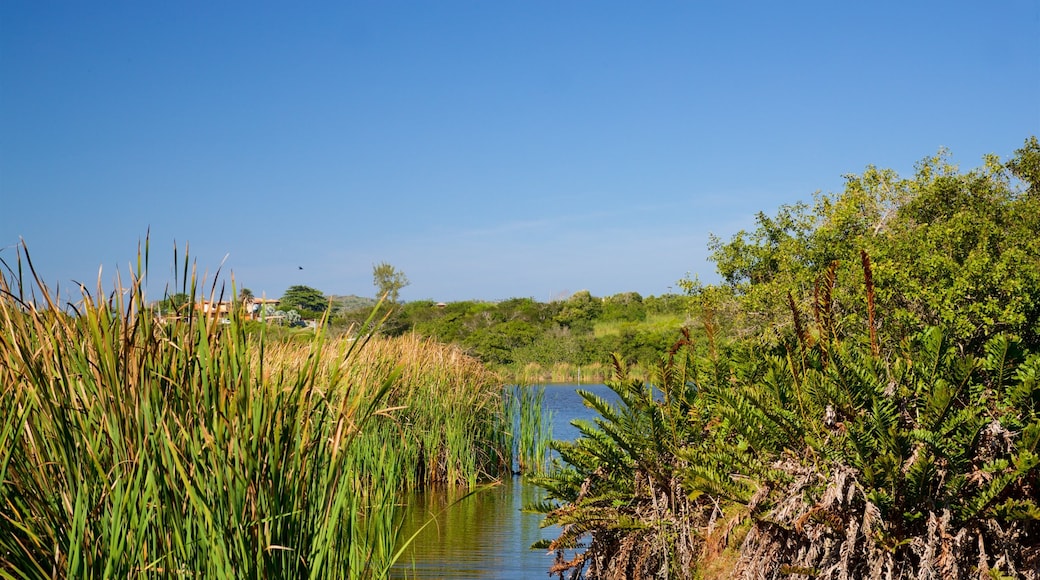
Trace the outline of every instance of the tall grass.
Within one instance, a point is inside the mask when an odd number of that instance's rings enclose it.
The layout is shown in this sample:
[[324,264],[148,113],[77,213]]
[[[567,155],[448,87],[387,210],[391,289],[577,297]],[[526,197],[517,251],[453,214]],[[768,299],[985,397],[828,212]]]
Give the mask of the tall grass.
[[513,455],[516,459],[518,473],[541,475],[548,471],[549,447],[552,440],[552,413],[546,411],[544,404],[545,386],[531,387],[518,385],[508,389],[506,401],[507,414],[511,417],[513,438]]
[[375,340],[359,354],[358,363],[351,368],[351,380],[364,384],[372,382],[388,369],[400,367],[400,378],[386,394],[384,401],[394,412],[377,417],[360,436],[364,445],[379,448],[387,446],[394,451],[391,457],[377,459],[386,468],[386,461],[395,462],[404,489],[416,489],[430,484],[471,485],[507,474],[511,460],[511,422],[503,407],[503,398],[499,379],[480,363],[456,348],[411,335],[401,337]]
[[[478,365],[452,349],[412,339],[389,342],[344,339],[332,342],[319,332],[304,346],[249,340],[236,312],[228,325],[189,312],[166,322],[153,316],[145,298],[143,280],[148,258],[147,243],[129,282],[110,293],[82,290],[77,303],[60,306],[57,295],[38,279],[27,252],[19,251],[12,262],[3,261],[0,279],[0,578],[130,577],[283,578],[364,578],[385,576],[398,552],[398,492],[432,482],[472,483],[500,475],[511,463],[509,434],[498,381]],[[182,287],[194,300],[200,282],[184,257]]]

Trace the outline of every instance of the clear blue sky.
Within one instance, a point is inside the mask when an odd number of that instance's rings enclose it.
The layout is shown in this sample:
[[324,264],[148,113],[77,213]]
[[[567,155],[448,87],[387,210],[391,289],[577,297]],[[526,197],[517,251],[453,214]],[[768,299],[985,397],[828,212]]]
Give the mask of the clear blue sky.
[[598,297],[625,291],[662,295],[688,272],[715,281],[706,246],[709,231],[724,237],[753,226],[754,213],[842,188],[842,176],[872,164],[911,174],[914,163],[946,146],[963,169],[977,167],[986,152],[1007,157],[1040,129],[1040,4],[1037,0],[826,2],[399,1],[347,2],[61,2],[6,0],[0,3],[0,249],[8,260],[23,237],[43,278],[69,290],[72,280],[94,282],[102,265],[106,283],[134,259],[138,242],[151,228],[151,285],[171,279],[173,242],[188,243],[201,271],[213,273],[220,264],[255,293],[278,297],[289,285],[306,284],[329,294],[373,295],[372,265],[386,260],[406,273],[412,282],[401,298],[453,300],[553,296],[587,289]]

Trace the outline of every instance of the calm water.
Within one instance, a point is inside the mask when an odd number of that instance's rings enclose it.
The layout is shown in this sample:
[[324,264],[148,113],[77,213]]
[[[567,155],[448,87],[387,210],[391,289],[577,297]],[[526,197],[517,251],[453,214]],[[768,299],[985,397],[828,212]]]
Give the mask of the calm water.
[[[543,491],[515,477],[492,489],[468,498],[444,512],[416,538],[410,551],[399,564],[400,577],[437,578],[473,578],[511,580],[516,579],[545,578],[555,557],[540,550],[529,550],[530,546],[541,539],[553,539],[556,534],[554,529],[540,529],[541,515],[521,513],[522,506],[543,499]],[[553,413],[553,438],[572,440],[579,434],[569,423],[574,418],[590,419],[596,416],[595,412],[585,407],[576,392],[577,388],[591,391],[609,400],[616,399],[614,393],[602,385],[553,385],[545,387],[545,410]],[[406,538],[456,498],[442,492],[417,494],[410,499],[402,536]]]

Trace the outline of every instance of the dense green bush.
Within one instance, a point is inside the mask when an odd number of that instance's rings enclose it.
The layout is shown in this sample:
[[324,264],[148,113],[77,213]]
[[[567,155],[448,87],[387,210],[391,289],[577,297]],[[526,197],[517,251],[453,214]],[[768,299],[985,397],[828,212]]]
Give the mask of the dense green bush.
[[[584,571],[589,578],[651,578],[669,569],[672,577],[771,577],[800,569],[819,577],[962,577],[979,566],[1004,574],[1034,574],[1040,564],[1040,502],[1036,494],[1040,461],[1040,355],[1026,353],[1017,342],[1001,336],[989,340],[980,356],[961,354],[937,327],[913,336],[896,349],[877,351],[866,336],[842,336],[817,328],[822,340],[790,345],[771,354],[738,350],[721,355],[695,349],[687,337],[673,348],[648,382],[630,379],[623,363],[617,360],[615,380],[608,383],[621,400],[616,407],[588,392],[582,396],[601,416],[592,423],[577,423],[583,436],[574,443],[555,442],[564,464],[540,482],[552,500],[534,508],[548,514],[544,524],[561,525],[561,536],[540,546],[559,552],[558,570]],[[587,549],[568,560],[564,554],[587,543]],[[728,537],[734,528],[744,528],[745,536]]]
[[877,328],[883,340],[897,342],[926,325],[942,326],[952,340],[973,351],[997,333],[1011,333],[1034,347],[1040,343],[1040,216],[1039,175],[1040,144],[1031,137],[1007,164],[988,156],[981,168],[961,173],[944,152],[919,162],[913,178],[902,178],[893,171],[870,167],[861,175],[847,175],[845,190],[837,195],[820,195],[812,206],[802,203],[782,206],[774,217],[759,212],[755,231],[740,232],[727,242],[715,237],[711,245],[712,255],[726,288],[738,298],[737,325],[744,333],[775,342],[776,332],[792,331],[786,296],[791,291],[804,309],[818,297],[813,284],[833,263],[838,262],[834,314],[838,323],[855,324],[866,318],[859,270],[860,252],[864,250],[872,257],[877,307],[886,314],[885,323]]

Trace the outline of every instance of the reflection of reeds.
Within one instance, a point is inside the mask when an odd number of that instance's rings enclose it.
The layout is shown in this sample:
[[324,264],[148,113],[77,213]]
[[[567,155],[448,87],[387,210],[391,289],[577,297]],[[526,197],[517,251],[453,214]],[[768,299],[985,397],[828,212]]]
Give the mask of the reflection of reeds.
[[[129,285],[110,294],[82,291],[80,302],[63,310],[54,294],[36,278],[27,254],[19,253],[0,278],[0,576],[29,578],[179,576],[208,577],[359,578],[385,575],[396,553],[397,492],[426,481],[474,482],[507,469],[509,451],[499,383],[476,363],[455,350],[414,339],[328,342],[320,333],[306,344],[267,344],[248,340],[236,313],[227,325],[191,312],[165,322],[153,317],[144,297],[141,262]],[[195,298],[194,274],[184,287]]]
[[530,362],[518,367],[506,367],[498,369],[499,374],[503,376],[510,382],[521,384],[600,384],[608,379],[612,370],[609,365],[602,363],[593,363],[579,366],[570,363],[558,362],[547,367],[535,362]]

